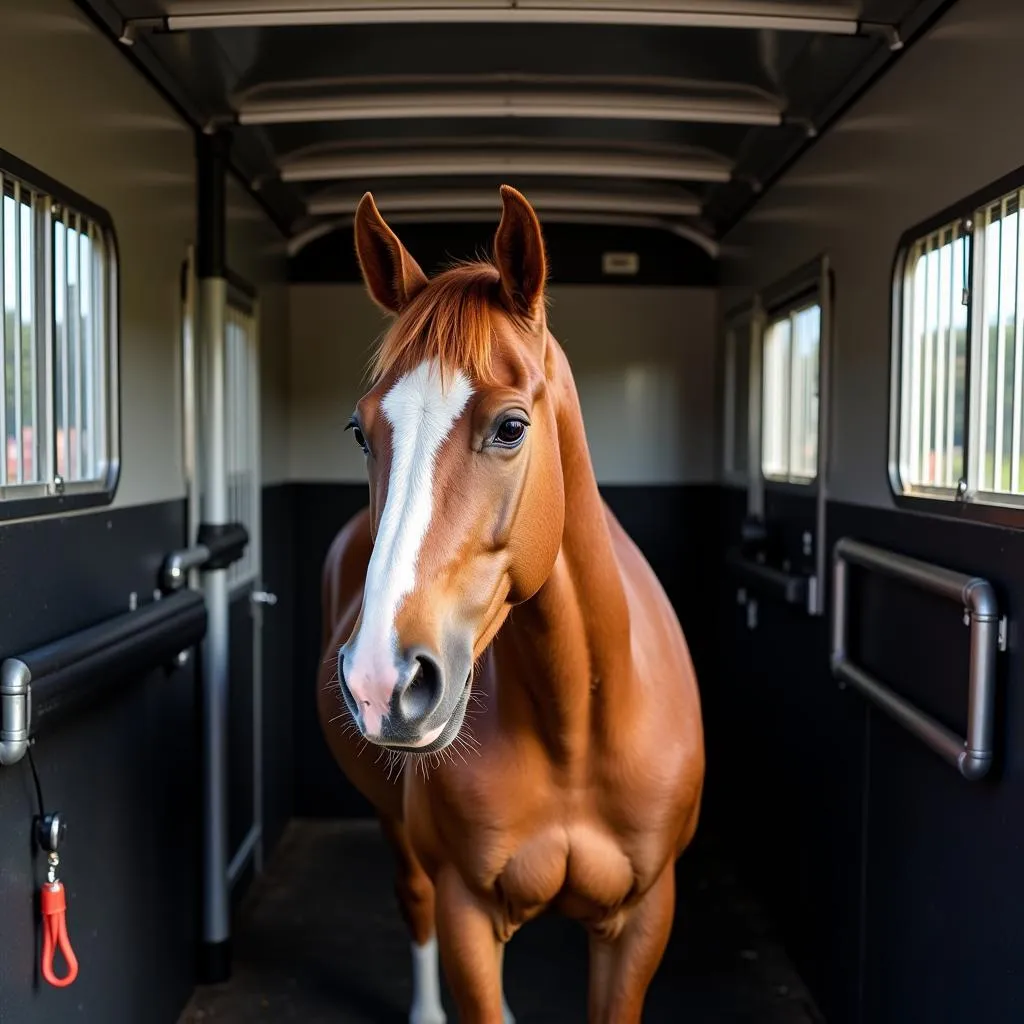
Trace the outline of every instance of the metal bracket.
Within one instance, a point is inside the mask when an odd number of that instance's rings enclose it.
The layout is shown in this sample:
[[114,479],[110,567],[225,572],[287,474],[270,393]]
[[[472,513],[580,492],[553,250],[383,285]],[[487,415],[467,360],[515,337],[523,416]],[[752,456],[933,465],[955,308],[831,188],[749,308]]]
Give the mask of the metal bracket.
[[31,672],[25,663],[15,658],[8,658],[0,666],[0,765],[13,765],[22,760],[28,749],[31,724]]
[[861,22],[860,29],[862,35],[872,35],[882,38],[891,52],[897,52],[903,49],[904,42],[900,35],[898,26],[885,23]]

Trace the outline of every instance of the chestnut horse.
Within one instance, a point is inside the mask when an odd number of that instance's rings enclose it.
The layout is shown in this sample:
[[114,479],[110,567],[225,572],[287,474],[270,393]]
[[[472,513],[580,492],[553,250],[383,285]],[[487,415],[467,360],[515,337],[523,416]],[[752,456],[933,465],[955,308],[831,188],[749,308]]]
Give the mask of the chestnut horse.
[[519,927],[549,907],[581,921],[590,933],[589,1021],[620,1024],[640,1021],[645,993],[665,950],[675,911],[674,865],[697,826],[704,774],[702,721],[694,668],[677,618],[654,573],[599,496],[569,362],[547,327],[544,296],[547,260],[538,219],[524,197],[505,185],[492,262],[459,265],[428,280],[366,194],[355,217],[356,249],[369,293],[396,318],[376,351],[371,388],[359,402],[350,426],[367,464],[370,506],[341,529],[328,554],[323,571],[324,653],[317,700],[322,728],[336,761],[376,809],[398,859],[397,893],[413,942],[413,1024],[443,1023],[438,959],[464,1024],[499,1024],[512,1019],[502,993],[502,950]]

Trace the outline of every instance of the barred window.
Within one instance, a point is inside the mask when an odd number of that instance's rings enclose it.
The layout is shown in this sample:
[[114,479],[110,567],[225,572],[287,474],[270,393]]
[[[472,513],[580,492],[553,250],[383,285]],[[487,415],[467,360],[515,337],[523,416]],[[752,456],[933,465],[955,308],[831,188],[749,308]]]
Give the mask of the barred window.
[[967,294],[970,241],[961,222],[951,223],[925,236],[912,245],[907,260],[904,281],[902,355],[900,378],[899,473],[905,488],[952,491],[963,474],[967,329]]
[[0,254],[3,266],[0,284],[4,316],[2,322],[3,386],[0,390],[0,421],[3,425],[5,456],[0,466],[0,517],[45,513],[53,500],[59,499],[63,508],[110,500],[117,476],[116,343],[116,271],[112,231],[100,211],[86,212],[87,205],[39,175],[9,159],[0,159]]
[[1022,192],[1017,189],[980,204],[971,212],[921,234],[905,246],[896,282],[897,309],[894,378],[894,485],[902,494],[985,504],[1020,504],[1024,491],[1021,448],[1024,417],[1024,313],[1021,290],[1024,273],[1020,211]]
[[764,332],[762,375],[762,471],[765,479],[810,485],[817,477],[819,360],[821,312],[818,302],[808,302],[771,317]]

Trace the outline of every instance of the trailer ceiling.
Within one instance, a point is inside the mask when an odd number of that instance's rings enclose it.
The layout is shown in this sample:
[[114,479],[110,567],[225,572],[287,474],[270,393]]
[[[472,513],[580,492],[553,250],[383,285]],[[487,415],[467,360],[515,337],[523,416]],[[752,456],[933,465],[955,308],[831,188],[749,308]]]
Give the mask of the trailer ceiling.
[[386,216],[416,221],[449,217],[490,220],[497,208],[496,184],[506,180],[527,191],[546,219],[648,223],[715,240],[736,223],[791,160],[953,0],[446,0],[94,0],[82,3],[200,128],[224,127],[232,135],[232,164],[292,237],[310,237],[347,220],[363,190],[373,189]]

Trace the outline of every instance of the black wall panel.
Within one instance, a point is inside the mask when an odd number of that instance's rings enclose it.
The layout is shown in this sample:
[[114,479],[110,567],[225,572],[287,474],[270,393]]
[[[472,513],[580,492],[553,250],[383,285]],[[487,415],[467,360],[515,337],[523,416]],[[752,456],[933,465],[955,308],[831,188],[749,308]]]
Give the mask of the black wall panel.
[[264,589],[276,595],[277,604],[263,608],[262,644],[263,650],[264,847],[268,852],[274,847],[293,811],[294,738],[293,721],[296,688],[300,681],[295,668],[296,580],[294,497],[292,484],[280,484],[264,488],[262,504],[262,569]]
[[[43,736],[34,749],[48,810],[61,810],[69,824],[60,873],[69,895],[68,928],[82,968],[77,981],[67,990],[52,989],[38,978],[39,938],[35,898],[46,867],[31,842],[31,824],[36,811],[27,762],[0,769],[0,1021],[23,1024],[78,1020],[108,1024],[174,1021],[193,984],[198,902],[198,773],[195,678],[192,664],[170,672],[159,669],[130,682],[68,723]],[[173,502],[73,517],[8,525],[0,531],[0,658],[16,654],[128,610],[130,592],[150,601],[163,555],[184,542],[184,504]]]
[[[865,821],[864,1022],[1018,1020],[1024,1012],[1024,973],[1020,968],[1020,951],[1024,946],[1024,877],[1019,868],[1024,832],[1019,809],[1024,803],[1024,706],[1019,641],[1015,635],[1010,651],[999,658],[1000,713],[997,728],[997,764],[988,778],[971,783],[883,714],[871,710],[868,746],[869,776]],[[901,585],[863,580],[861,614],[850,644],[851,653],[896,690],[914,700],[954,728],[962,728],[967,699],[967,630],[956,607],[911,592]],[[906,512],[888,513],[837,505],[829,521],[833,539],[846,535],[941,565],[987,577],[997,588],[1002,609],[1013,622],[1024,600],[1024,533]],[[844,698],[853,704],[862,698],[849,692]]]
[[316,713],[315,690],[321,653],[321,574],[326,553],[336,534],[348,520],[367,504],[368,488],[362,484],[300,484],[292,485],[294,517],[295,589],[295,673],[293,694],[294,736],[294,809],[297,816],[364,816],[373,812],[371,807],[348,782],[327,749]]
[[[619,226],[550,223],[544,229],[551,282],[559,284],[600,284],[604,286],[669,285],[688,287],[712,287],[718,283],[718,263],[693,242],[660,229]],[[410,252],[428,275],[440,271],[456,260],[477,259],[490,254],[500,209],[496,190],[494,219],[482,218],[481,224],[400,225],[395,229]],[[289,262],[289,280],[294,283],[361,282],[352,228],[339,229],[312,242]],[[634,276],[604,275],[602,268],[602,254],[608,251],[637,253],[640,268]]]

